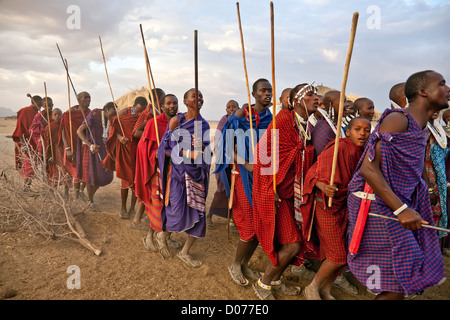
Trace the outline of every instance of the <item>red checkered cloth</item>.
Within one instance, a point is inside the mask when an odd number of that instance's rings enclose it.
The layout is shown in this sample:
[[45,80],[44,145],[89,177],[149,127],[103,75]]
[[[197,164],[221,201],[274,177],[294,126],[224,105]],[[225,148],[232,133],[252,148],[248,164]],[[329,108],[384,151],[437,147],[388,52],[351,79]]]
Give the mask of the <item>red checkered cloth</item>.
[[[78,105],[71,108],[69,115],[69,110],[63,113],[60,124],[59,134],[58,132],[59,139],[58,143],[61,148],[64,148],[64,146],[62,138],[62,134],[65,134],[69,148],[71,145],[70,139],[72,135],[73,148],[72,152],[76,160],[77,146],[78,140],[77,131],[79,127],[84,121],[84,117],[85,116],[86,117],[90,114],[91,110],[89,109],[85,110],[83,115],[82,111]],[[77,164],[75,160],[72,162],[67,161],[66,150],[64,152],[64,164],[67,170],[74,178],[74,183],[80,182],[77,178]],[[70,128],[72,129],[70,132]]]
[[16,127],[12,135],[12,138],[15,143],[15,159],[16,169],[19,170],[22,168],[22,156],[26,156],[19,151],[22,146],[20,139],[22,138],[26,140],[30,138],[29,128],[34,118],[38,111],[32,106],[28,106],[21,109],[17,112],[17,118]]
[[[291,241],[296,242],[301,241],[301,237],[297,237],[300,231],[293,228],[294,218],[294,177],[304,175],[312,164],[314,152],[314,148],[308,142],[305,144],[295,121],[295,115],[293,110],[281,110],[276,117],[276,127],[279,133],[278,140],[278,170],[276,174],[277,192],[282,201],[275,216],[274,208],[275,204],[274,197],[273,178],[271,174],[265,175],[264,170],[270,172],[271,163],[272,135],[273,121],[269,126],[259,142],[256,151],[256,158],[257,162],[254,166],[253,177],[253,190],[254,220],[258,239],[262,247],[272,262],[274,266],[278,266],[277,249],[278,245],[277,241]],[[299,265],[303,257],[299,256],[291,263]],[[267,154],[260,153],[261,150],[268,150]],[[280,239],[276,238],[283,235]]]
[[[233,211],[233,218],[237,228],[240,236],[240,240],[247,242],[252,240],[256,238],[256,233],[255,226],[253,222],[253,210],[245,194],[244,187],[239,173],[235,177],[235,184],[232,209]],[[239,166],[236,166],[236,171],[239,172]]]
[[[319,181],[329,184],[330,182],[335,141],[331,141],[320,155],[317,161],[310,169],[305,177],[304,192],[305,201],[301,208],[303,219],[303,230],[304,236],[306,239],[312,223],[313,242],[318,239],[320,243],[320,251],[321,257],[337,264],[346,264],[348,249],[346,243],[346,233],[348,221],[347,214],[347,203],[348,187],[363,152],[363,148],[355,146],[349,138],[341,138],[339,144],[336,171],[334,181],[338,191],[333,199],[332,207],[328,206],[328,198],[315,185]],[[316,200],[315,211],[315,215],[313,219],[314,200]]]
[[[48,164],[47,168],[50,182],[55,186],[58,182],[64,185],[68,185],[69,183],[67,177],[63,175],[68,172],[63,168],[63,158],[64,154],[63,149],[58,144],[58,134],[60,123],[58,122],[52,122],[44,128],[42,135],[46,149],[46,158],[49,159],[52,155],[52,149],[53,151],[53,156],[54,164]],[[50,141],[52,146],[50,148]],[[51,134],[51,140],[50,137],[50,132]],[[61,178],[60,175],[60,170],[61,172]]]
[[[110,128],[110,134],[106,144],[107,156],[103,161],[103,166],[116,171],[116,176],[121,179],[130,182],[130,187],[134,183],[136,152],[138,140],[133,139],[133,132],[136,122],[139,118],[140,115],[132,112],[132,107],[128,107],[125,115],[120,116],[119,121],[116,116],[112,121]],[[123,145],[117,138],[117,134],[124,135],[130,141],[127,145]],[[112,163],[114,163],[114,169],[111,168]]]
[[161,192],[161,184],[160,180],[161,178],[159,169],[157,169],[153,175],[150,180],[150,192],[151,192],[149,201],[144,203],[145,205],[145,211],[149,218],[150,222],[150,227],[154,230],[158,232],[163,231],[161,214],[163,209],[163,198]]

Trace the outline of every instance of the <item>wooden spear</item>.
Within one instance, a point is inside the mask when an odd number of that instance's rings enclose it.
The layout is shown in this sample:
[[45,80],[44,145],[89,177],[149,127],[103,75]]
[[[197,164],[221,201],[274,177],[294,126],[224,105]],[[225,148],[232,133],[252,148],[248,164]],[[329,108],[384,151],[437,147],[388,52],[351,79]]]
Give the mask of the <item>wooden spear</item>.
[[[273,149],[272,153],[273,157],[273,184],[274,196],[277,193],[276,188],[276,178],[277,168],[276,164],[277,159],[276,150],[277,143],[276,138],[277,138],[276,129],[276,103],[275,96],[276,98],[275,73],[275,52],[274,29],[274,6],[272,1],[270,2],[271,16],[271,37],[272,71],[272,87],[273,115],[272,126],[273,124],[272,131]],[[276,215],[276,204],[274,208]]]
[[101,38],[99,35],[99,39],[101,51],[105,69],[107,80],[112,98],[113,103],[116,109],[116,116],[120,127],[122,132],[122,135],[125,136],[125,135],[120,119],[119,114],[119,110],[114,98],[113,92],[111,86],[107,69],[105,57],[102,44]]
[[[49,134],[50,144],[52,160],[55,161],[53,149],[52,140],[51,130],[50,123],[50,116],[48,106],[48,101],[46,84],[44,81],[44,87],[46,103],[47,122],[47,123]],[[45,154],[44,157],[45,159]]]
[[[146,60],[147,62],[148,60],[147,73],[150,77],[152,85],[156,94],[156,87],[153,75],[151,70],[151,66],[146,47],[142,29],[142,25],[140,25],[141,33],[143,40],[145,52]],[[157,94],[154,97],[154,98],[156,100],[156,104],[160,115],[162,112],[162,111],[159,104],[159,98]]]
[[248,100],[249,114],[250,128],[251,132],[251,136],[252,154],[254,154],[254,143],[253,124],[251,106],[251,98],[249,84],[247,70],[245,54],[245,49],[241,21],[239,5],[239,2],[236,3],[237,9],[237,11],[239,26],[241,41],[242,50],[243,58],[243,62],[245,75],[247,90]]
[[[227,230],[228,240],[230,240],[230,228],[231,212],[233,204],[234,191],[236,175],[236,169],[237,165],[233,160],[233,162],[231,174],[230,196],[228,200],[227,217]],[[236,153],[236,146],[235,144],[234,152]]]
[[[350,64],[353,48],[356,32],[359,14],[357,11],[353,15],[351,30],[350,38],[347,53],[345,64],[344,71],[340,95],[340,100],[338,118],[334,150],[331,176],[330,181],[330,185],[333,185],[336,172],[338,152],[339,143],[341,128],[344,105],[345,97],[345,92]],[[328,206],[331,207],[332,203],[332,197],[329,198]]]
[[[150,94],[150,96],[152,104],[153,116],[154,122],[157,141],[158,147],[160,143],[160,142],[158,129],[156,117],[155,101],[152,90],[150,78],[151,71],[150,66],[150,64],[147,52],[144,35],[142,27],[142,24],[140,24],[140,30],[143,43],[144,53],[146,64],[147,76]],[[161,114],[161,110],[159,108],[159,104],[158,106],[159,111]]]
[[[450,230],[448,229],[438,227],[430,225],[422,224],[422,227],[425,228],[431,229],[443,232],[450,233]],[[370,216],[376,217],[384,219],[389,220],[400,222],[399,219],[386,216],[378,214],[372,213],[368,213],[369,217]]]
[[198,138],[198,123],[199,109],[198,104],[199,96],[198,98],[199,93],[198,88],[198,31],[194,29],[194,79],[195,97],[195,101],[196,111],[194,127],[195,132],[194,133],[194,138]]
[[68,90],[68,100],[69,106],[68,110],[69,114],[69,122],[70,140],[70,145],[71,151],[73,154],[73,142],[72,125],[71,108],[70,91],[70,87],[68,69],[68,63],[66,59],[65,60],[66,70],[67,70],[66,74]]

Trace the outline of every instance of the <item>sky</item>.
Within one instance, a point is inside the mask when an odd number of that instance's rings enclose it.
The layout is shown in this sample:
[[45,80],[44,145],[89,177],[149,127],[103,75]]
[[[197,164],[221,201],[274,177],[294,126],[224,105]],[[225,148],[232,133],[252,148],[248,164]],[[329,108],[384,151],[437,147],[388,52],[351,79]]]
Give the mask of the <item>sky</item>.
[[[206,120],[219,120],[225,113],[226,103],[233,98],[241,105],[248,102],[247,88],[236,5],[236,0],[133,0],[129,1],[107,0],[57,0],[0,0],[0,106],[16,111],[30,103],[27,93],[44,96],[44,81],[55,106],[64,111],[68,109],[68,96],[65,70],[56,46],[57,42],[67,63],[76,92],[88,91],[92,97],[91,108],[102,108],[111,98],[99,42],[101,36],[110,83],[115,99],[132,90],[148,87],[144,52],[139,25],[142,24],[155,85],[177,96],[180,104],[179,112],[187,111],[182,102],[183,94],[194,86],[194,30],[198,30],[198,83],[205,100],[201,113]],[[372,1],[302,0],[274,0],[275,58],[275,98],[278,99],[283,89],[308,81],[341,90],[353,12],[359,12],[359,19],[345,93],[368,97],[373,100],[377,111],[382,112],[389,106],[388,92],[394,84],[405,81],[414,72],[431,69],[437,71],[450,81],[450,1],[424,0]],[[270,1],[243,0],[239,2],[249,87],[259,78],[266,78],[272,82]],[[71,103],[75,105],[75,97],[71,91]]]

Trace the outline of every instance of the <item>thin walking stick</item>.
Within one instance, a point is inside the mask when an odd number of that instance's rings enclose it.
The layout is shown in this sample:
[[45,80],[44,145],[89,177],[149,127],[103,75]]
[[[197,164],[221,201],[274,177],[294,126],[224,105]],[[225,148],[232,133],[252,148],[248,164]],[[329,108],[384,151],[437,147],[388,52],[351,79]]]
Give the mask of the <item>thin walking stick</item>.
[[[198,31],[194,29],[194,72],[195,94],[196,94],[195,98],[196,112],[195,121],[198,121],[199,110],[198,105]],[[197,137],[198,133],[198,129],[196,124],[195,128],[196,132],[194,136]]]
[[70,140],[70,146],[72,154],[73,152],[73,143],[72,124],[71,109],[70,90],[70,86],[68,74],[68,63],[66,59],[65,58],[65,63],[67,71],[66,74],[67,74],[67,78],[68,96],[68,100],[69,106],[68,110],[69,114],[69,122]]
[[[331,176],[330,181],[330,185],[333,185],[335,177],[337,164],[338,151],[340,135],[342,120],[344,106],[345,96],[345,92],[348,76],[350,64],[354,43],[356,32],[359,14],[357,11],[353,15],[351,31],[350,37],[346,59],[345,63],[344,72],[341,89],[340,96],[340,100],[338,118],[334,150]],[[329,198],[328,206],[331,207],[332,205],[332,197]]]
[[[450,230],[448,229],[438,227],[429,225],[422,224],[422,227],[425,228],[431,229],[443,232],[450,233]],[[369,217],[370,216],[376,217],[384,219],[389,220],[400,222],[399,219],[386,216],[378,214],[372,213],[368,213]]]
[[[48,101],[46,84],[44,81],[44,87],[46,103],[47,121],[47,128],[48,126],[50,144],[52,160],[54,161],[55,160],[54,155],[52,141],[51,129],[50,124],[50,117],[48,107]],[[45,159],[45,156],[44,157]]]
[[[149,59],[148,56],[142,26],[142,24],[140,24],[140,30],[143,43],[144,53],[146,63],[147,77],[152,105],[153,115],[154,122],[156,135],[158,145],[159,147],[160,141],[158,129],[156,117],[155,101],[154,100],[151,84],[150,77],[151,72]],[[159,110],[160,113],[161,115],[161,110]],[[158,104],[158,109],[159,109],[159,105]]]
[[[277,193],[276,188],[276,179],[277,167],[276,165],[277,161],[276,148],[277,144],[276,137],[277,139],[276,128],[276,104],[275,99],[276,95],[275,76],[275,51],[274,28],[274,7],[273,2],[270,2],[271,16],[271,37],[272,69],[272,80],[273,114],[273,119],[272,123],[273,125],[272,129],[273,137],[272,135],[273,145],[273,149],[272,153],[273,157],[273,185],[274,195]],[[274,208],[276,215],[276,204]]]
[[[229,228],[230,230],[231,209],[232,211],[233,201],[234,191],[236,175],[237,174],[236,169],[236,164],[234,161],[233,164],[231,174],[231,180],[230,193],[230,197],[228,201],[227,223],[227,228],[228,240],[230,239]],[[235,147],[234,152],[236,152],[236,144]]]
[[241,41],[242,50],[243,58],[244,69],[246,82],[248,99],[249,115],[250,126],[251,134],[252,154],[254,153],[254,143],[253,124],[251,106],[250,90],[249,85],[247,70],[245,54],[245,49],[241,21],[239,5],[239,1],[236,4],[237,7],[237,11],[239,26]]
[[99,35],[99,39],[101,51],[105,69],[107,80],[112,98],[113,103],[116,109],[116,116],[120,127],[122,132],[122,135],[125,136],[125,135],[120,119],[119,114],[119,110],[117,105],[115,102],[115,101],[112,89],[110,82],[108,73],[106,63],[105,57],[102,44],[101,38]]

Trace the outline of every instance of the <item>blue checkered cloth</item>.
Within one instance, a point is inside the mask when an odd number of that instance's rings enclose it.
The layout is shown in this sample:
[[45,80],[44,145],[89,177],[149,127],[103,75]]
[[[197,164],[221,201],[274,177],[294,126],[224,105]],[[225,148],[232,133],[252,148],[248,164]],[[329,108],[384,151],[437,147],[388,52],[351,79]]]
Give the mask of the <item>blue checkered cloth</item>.
[[[404,293],[408,295],[422,291],[441,282],[444,278],[444,266],[436,231],[425,228],[414,231],[404,229],[399,222],[369,216],[367,220],[359,249],[356,255],[349,254],[347,258],[348,266],[357,279],[374,293],[389,292]],[[349,185],[348,212],[348,244],[350,241],[356,222],[361,199],[354,196],[351,192],[358,191],[363,191],[365,181],[360,172],[360,166],[368,151],[369,161],[375,158],[375,147],[378,141],[381,147],[381,170],[386,180],[393,191],[408,207],[418,212],[424,220],[433,225],[432,212],[426,184],[421,177],[423,172],[426,143],[426,129],[422,130],[412,116],[405,109],[388,109],[384,113],[377,126],[367,142],[365,151],[358,165],[354,176]],[[409,121],[408,133],[380,133],[379,126],[382,120],[392,112],[403,112]],[[394,217],[393,210],[376,194],[376,201],[372,202],[369,212]]]

